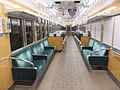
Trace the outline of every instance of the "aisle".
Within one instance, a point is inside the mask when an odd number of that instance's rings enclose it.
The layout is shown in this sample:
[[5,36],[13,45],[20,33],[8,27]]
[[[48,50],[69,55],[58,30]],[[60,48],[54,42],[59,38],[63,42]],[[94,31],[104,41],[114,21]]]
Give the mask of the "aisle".
[[120,90],[116,85],[109,77],[106,72],[89,72],[86,67],[83,60],[75,43],[73,37],[68,37],[67,40],[67,45],[66,49],[64,53],[60,53],[56,54],[56,55],[49,69],[41,83],[38,89],[39,90]]
[[53,61],[50,66],[47,72],[38,88],[35,89],[31,88],[17,88],[14,90],[120,90],[117,86],[109,77],[106,72],[89,72],[86,67],[83,60],[75,43],[73,37],[68,37],[67,39],[67,43],[66,50],[62,53],[57,53],[53,60]]

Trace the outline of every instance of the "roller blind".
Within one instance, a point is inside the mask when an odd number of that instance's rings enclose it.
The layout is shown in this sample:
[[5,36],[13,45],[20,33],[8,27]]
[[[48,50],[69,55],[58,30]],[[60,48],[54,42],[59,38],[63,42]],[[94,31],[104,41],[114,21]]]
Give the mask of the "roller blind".
[[114,33],[113,46],[114,47],[120,50],[120,16],[116,16],[115,19],[115,26]]
[[96,32],[95,23],[92,23],[91,26],[92,26],[91,31],[91,37],[94,38],[96,37]]
[[113,30],[113,26],[114,18],[112,17],[113,18],[108,18],[104,20],[104,26],[103,39],[103,43],[104,43],[111,46],[112,44],[112,40]]
[[96,40],[100,41],[101,39],[101,22],[96,22]]

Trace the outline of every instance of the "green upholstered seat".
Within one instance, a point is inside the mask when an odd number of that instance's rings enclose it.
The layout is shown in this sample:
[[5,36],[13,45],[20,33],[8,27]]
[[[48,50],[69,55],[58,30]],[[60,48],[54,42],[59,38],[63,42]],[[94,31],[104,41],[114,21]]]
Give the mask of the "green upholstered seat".
[[[28,48],[19,53],[13,56],[14,57],[25,60],[32,61],[33,60],[32,55],[32,54]],[[30,67],[30,64],[22,61],[16,60],[11,61],[13,62],[13,66],[16,67]]]
[[[85,60],[88,61],[92,68],[97,67],[104,67],[106,70],[107,67],[108,59],[107,55],[108,57],[108,50],[104,50],[100,51],[98,50],[109,48],[109,47],[97,41],[94,41],[93,49],[91,50],[87,49],[83,49],[82,52]],[[94,52],[97,51],[99,52]]]
[[[16,81],[21,81],[26,82],[24,81],[29,82],[27,81],[34,82],[36,80],[38,73],[41,75],[42,75],[44,74],[41,74],[45,72],[41,70],[45,70],[47,68],[44,68],[48,66],[46,65],[50,65],[45,61],[51,62],[50,61],[52,58],[54,54],[54,49],[51,48],[51,47],[47,49],[47,47],[45,49],[45,46],[49,46],[48,45],[48,41],[46,40],[48,39],[44,40],[44,42],[40,42],[31,46],[28,49],[28,47],[25,49],[20,50],[19,52],[14,54],[14,55],[11,56],[14,57],[25,60],[32,62],[34,65],[34,67],[30,64],[29,63],[17,60],[12,60],[13,68],[12,67],[13,79]],[[42,71],[42,72],[39,73],[39,71]]]
[[49,49],[54,50],[56,49],[56,46],[49,46],[49,44],[48,39],[44,39],[46,40],[43,40],[43,47],[44,45],[45,49]]
[[47,39],[43,40],[44,47],[45,46],[49,46],[49,43]]
[[83,54],[86,60],[88,60],[88,58],[90,55],[92,51],[90,50],[83,50]]
[[44,45],[43,42],[41,42],[35,45],[31,46],[31,51],[32,51],[34,55],[47,55],[48,56],[48,60],[52,57],[54,53],[54,49],[44,49]]
[[31,50],[28,48],[27,48],[11,56],[14,57],[25,60],[32,62],[34,65],[34,67],[30,64],[29,63],[17,60],[12,60],[13,67],[12,68],[13,79],[16,81],[24,81],[25,83],[25,81],[29,82],[27,81],[34,82],[35,81],[37,76],[37,72],[42,71],[40,70],[44,70],[43,69],[46,65],[46,60],[45,59],[33,60],[33,58]]
[[34,45],[30,47],[33,53],[33,54],[37,55],[42,53],[43,51],[40,46],[41,45],[38,44]]
[[[28,48],[22,51],[23,51],[15,55],[13,57],[19,58],[19,59],[27,60],[33,62],[35,66],[39,67],[37,65],[38,65],[37,63],[34,62],[38,62],[39,63],[39,65],[43,65],[44,66],[45,65],[45,60],[33,60],[33,57],[31,52],[30,49]],[[31,67],[31,65],[30,64],[22,61],[19,61],[19,60],[13,60],[13,65],[14,67]],[[36,65],[37,64],[37,65]]]
[[89,41],[88,46],[91,46],[92,47],[95,41],[95,40],[90,38]]
[[44,54],[45,54],[49,56],[49,57],[53,55],[52,54],[55,52],[52,50],[46,50],[41,53]]
[[101,45],[101,43],[97,41],[96,40],[93,46],[93,51],[98,50],[100,49]]
[[37,66],[37,71],[42,70],[44,67],[46,63],[45,60],[36,60],[32,61],[35,66],[36,68]]
[[83,54],[86,55],[90,55],[91,52],[92,54],[92,50],[83,50]]
[[81,51],[84,47],[93,47],[94,44],[96,40],[95,40],[91,38],[89,40],[88,46],[85,46],[81,45],[80,47]]
[[[96,52],[92,54],[91,53],[95,51],[96,50],[104,49],[108,47],[105,45],[101,45],[101,43],[98,47],[96,46],[95,46],[94,50],[86,50],[88,49],[83,50],[83,54],[86,56],[89,55],[91,54],[92,56],[105,56],[106,55],[106,51],[108,50],[104,50],[97,52]],[[99,43],[95,44],[96,45],[99,45],[97,44]]]

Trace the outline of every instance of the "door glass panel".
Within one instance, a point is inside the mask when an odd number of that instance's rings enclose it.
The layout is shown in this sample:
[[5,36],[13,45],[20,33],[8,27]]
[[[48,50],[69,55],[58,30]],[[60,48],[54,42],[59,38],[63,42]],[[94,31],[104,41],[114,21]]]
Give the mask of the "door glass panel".
[[13,51],[20,48],[24,46],[23,41],[23,35],[21,23],[21,20],[19,19],[10,18],[11,24],[11,28],[12,32],[10,34],[10,39],[11,47],[11,51]]
[[37,36],[37,40],[40,40],[41,38],[40,26],[39,23],[37,23],[36,28]]
[[33,43],[33,35],[32,26],[32,22],[30,21],[26,21],[26,35],[27,41],[27,45]]

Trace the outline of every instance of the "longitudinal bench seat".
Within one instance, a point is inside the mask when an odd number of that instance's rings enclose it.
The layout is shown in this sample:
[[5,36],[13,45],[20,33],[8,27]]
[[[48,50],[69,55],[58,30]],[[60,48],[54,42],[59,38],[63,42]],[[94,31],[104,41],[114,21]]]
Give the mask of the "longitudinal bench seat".
[[41,56],[41,55],[45,56],[46,54],[47,61],[51,60],[52,57],[53,59],[55,48],[55,47],[50,46],[52,47],[45,46],[45,48],[43,42],[40,43],[39,43],[30,47],[34,56]]
[[89,46],[81,46],[80,48],[82,52],[82,54],[84,58],[85,62],[88,62],[86,63],[90,65],[92,69],[99,69],[99,70],[103,69],[107,69],[108,59],[108,55],[109,47],[106,45],[96,40],[92,39],[90,39],[89,42]]
[[39,78],[39,76],[41,80],[43,76],[47,69],[49,65],[52,60],[53,56],[54,56],[56,47],[54,46],[49,46],[48,43],[47,39],[46,39],[40,42],[25,48],[13,54],[11,55],[13,56],[11,56],[13,60],[12,61],[13,66],[12,69],[13,78],[16,84],[26,84],[33,85]]

